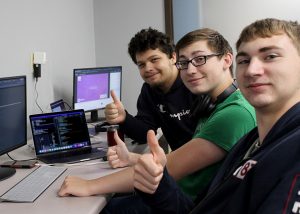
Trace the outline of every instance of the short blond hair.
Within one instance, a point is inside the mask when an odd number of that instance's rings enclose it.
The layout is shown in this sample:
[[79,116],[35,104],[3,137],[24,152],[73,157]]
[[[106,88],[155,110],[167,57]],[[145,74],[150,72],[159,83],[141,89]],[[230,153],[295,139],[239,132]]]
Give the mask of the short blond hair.
[[267,38],[276,35],[286,34],[291,40],[294,45],[298,51],[298,52],[300,56],[300,27],[297,21],[290,21],[282,20],[271,18],[267,18],[265,19],[259,20],[245,27],[241,33],[237,42],[236,43],[236,47],[237,51],[243,41],[244,42],[248,42],[253,40],[257,38]]

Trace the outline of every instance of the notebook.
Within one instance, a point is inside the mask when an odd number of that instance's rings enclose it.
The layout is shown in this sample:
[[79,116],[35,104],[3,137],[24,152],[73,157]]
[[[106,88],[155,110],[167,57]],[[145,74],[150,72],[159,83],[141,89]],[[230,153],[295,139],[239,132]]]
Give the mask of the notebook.
[[37,158],[42,161],[49,164],[58,163],[72,163],[104,157],[107,153],[100,148],[92,148],[85,116],[84,110],[77,110],[30,115],[29,117],[30,121],[35,151]]

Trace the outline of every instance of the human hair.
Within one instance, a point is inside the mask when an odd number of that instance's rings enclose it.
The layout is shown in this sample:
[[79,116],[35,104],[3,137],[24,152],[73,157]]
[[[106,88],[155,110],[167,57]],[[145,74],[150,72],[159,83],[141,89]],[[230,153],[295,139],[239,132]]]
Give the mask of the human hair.
[[175,52],[175,48],[174,44],[169,37],[165,34],[157,30],[150,27],[147,29],[143,29],[137,33],[135,35],[130,41],[128,45],[128,52],[134,63],[137,64],[136,58],[136,54],[144,52],[150,49],[154,50],[158,49],[164,53],[170,58],[171,58],[173,53]]
[[271,18],[268,18],[264,19],[258,20],[251,24],[245,27],[241,33],[237,42],[236,43],[236,47],[237,51],[243,41],[244,42],[248,42],[253,40],[257,38],[266,38],[270,37],[274,35],[280,35],[285,34],[289,37],[296,48],[299,54],[300,54],[300,27],[297,21],[290,21],[282,20]]
[[[210,49],[216,53],[220,53],[221,55],[219,56],[220,58],[226,54],[229,53],[233,54],[233,51],[227,40],[218,32],[214,30],[207,28],[202,28],[204,29],[200,29],[192,31],[183,36],[177,43],[175,48],[178,59],[179,57],[179,51],[184,48],[198,41],[207,41],[207,44]],[[230,68],[231,75],[233,76],[233,65],[231,65]]]

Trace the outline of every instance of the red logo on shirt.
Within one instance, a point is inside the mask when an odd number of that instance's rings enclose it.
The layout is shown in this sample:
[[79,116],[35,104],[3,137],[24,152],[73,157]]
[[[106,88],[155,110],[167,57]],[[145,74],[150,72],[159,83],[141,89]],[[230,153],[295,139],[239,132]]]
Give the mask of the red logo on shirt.
[[243,179],[250,170],[257,162],[258,161],[252,160],[248,160],[248,161],[244,163],[245,164],[241,166],[232,174],[236,177],[240,179]]
[[291,185],[288,196],[285,206],[284,211],[283,209],[283,214],[292,213],[300,213],[300,174],[296,174],[294,178]]

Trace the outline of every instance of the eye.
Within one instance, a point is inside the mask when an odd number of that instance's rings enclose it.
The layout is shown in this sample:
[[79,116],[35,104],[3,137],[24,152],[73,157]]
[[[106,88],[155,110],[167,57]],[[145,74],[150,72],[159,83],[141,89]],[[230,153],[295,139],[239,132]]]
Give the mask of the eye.
[[195,57],[193,60],[196,64],[200,64],[204,62],[205,61],[205,57],[203,56],[197,56],[199,57]]
[[181,67],[187,67],[188,63],[188,61],[179,61],[177,64]]
[[152,57],[151,62],[154,63],[160,60],[160,58],[156,57],[154,58],[153,59]]
[[270,54],[265,57],[266,60],[271,60],[276,58],[279,57],[277,54],[273,53],[274,54]]
[[250,63],[250,59],[246,58],[239,58],[235,61],[237,61],[237,64],[241,65],[242,64],[249,64]]
[[139,69],[141,69],[145,67],[145,63],[138,63],[137,65]]

